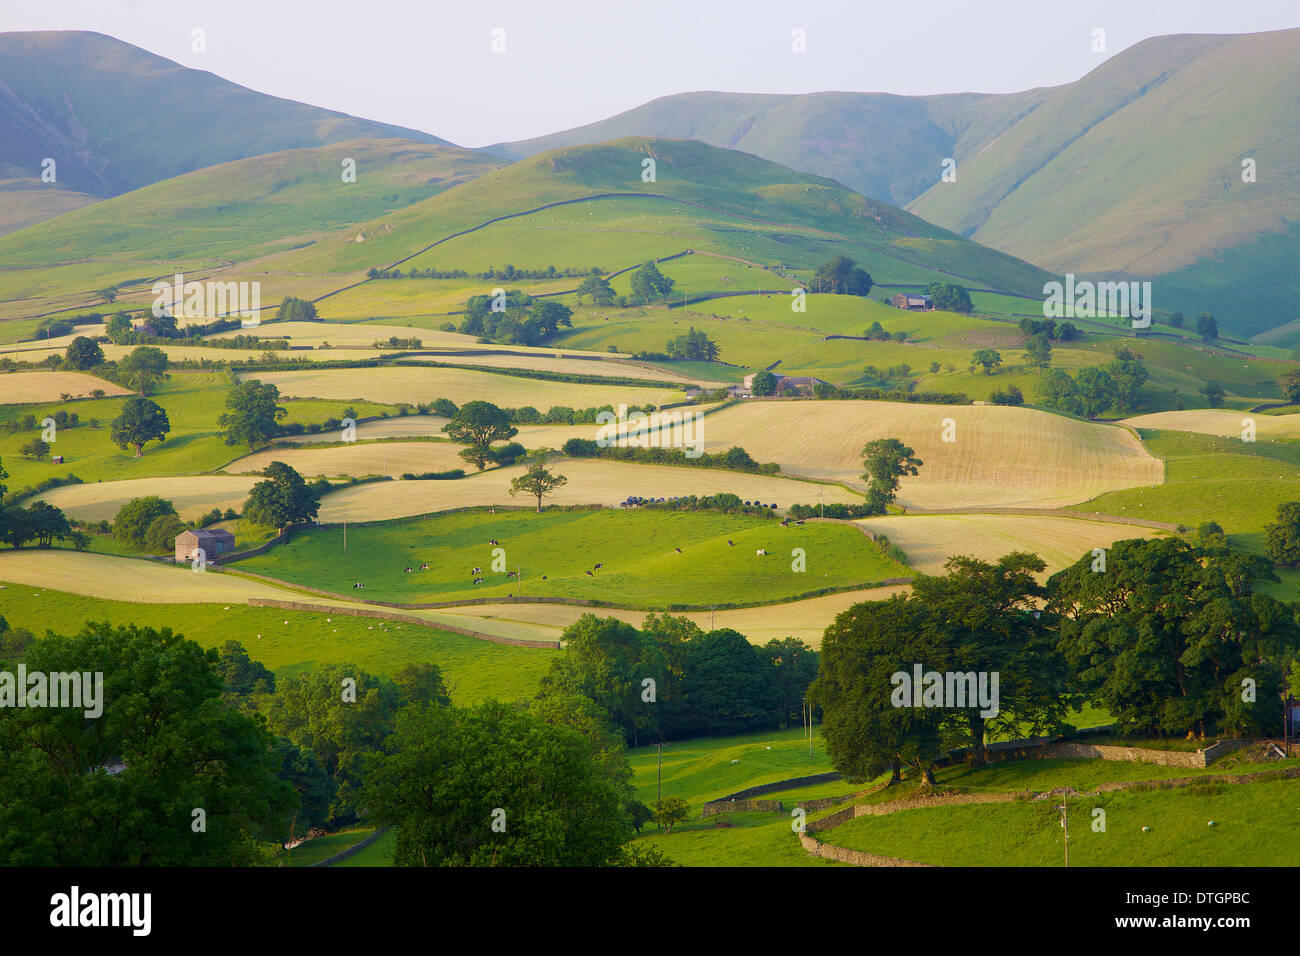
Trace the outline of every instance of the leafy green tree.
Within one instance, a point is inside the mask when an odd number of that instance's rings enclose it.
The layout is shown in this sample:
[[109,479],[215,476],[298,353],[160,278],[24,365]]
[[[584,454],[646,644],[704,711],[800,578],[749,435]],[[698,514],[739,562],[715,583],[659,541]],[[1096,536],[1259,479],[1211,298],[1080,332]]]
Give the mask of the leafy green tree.
[[216,669],[224,684],[226,694],[236,697],[248,697],[273,693],[275,687],[275,675],[260,662],[252,660],[243,645],[232,639],[227,639],[218,651]]
[[[1229,550],[1207,552],[1178,538],[1118,541],[1107,550],[1105,571],[1094,571],[1091,554],[1053,576],[1048,583],[1048,610],[1059,617],[1059,646],[1077,693],[1107,711],[1123,731],[1158,736],[1262,735],[1275,725],[1276,702],[1282,688],[1283,666],[1300,647],[1300,632],[1293,609],[1256,590],[1257,583],[1278,580],[1265,558]],[[1243,694],[1247,679],[1254,682],[1254,695]]]
[[490,446],[496,441],[507,441],[518,434],[518,430],[510,424],[509,416],[505,411],[493,404],[478,400],[468,402],[457,410],[450,420],[441,429],[452,441],[469,446],[460,453],[461,457],[475,464],[481,472],[491,458]]
[[444,705],[450,703],[449,692],[440,669],[435,663],[418,661],[405,663],[395,674],[393,679],[398,691],[400,704],[404,706],[408,704],[422,705],[431,703]]
[[972,763],[983,764],[986,736],[990,731],[1009,738],[1055,732],[1063,719],[1066,674],[1047,623],[1033,613],[1045,591],[1036,578],[1047,566],[1037,555],[1017,551],[990,563],[973,557],[957,556],[947,562],[944,576],[918,575],[913,579],[913,598],[936,613],[931,625],[941,642],[947,666],[956,672],[999,675],[997,714],[986,716],[977,702],[969,701],[969,706],[947,709],[943,723],[948,733],[957,732],[972,748]]
[[176,515],[175,509],[171,501],[155,496],[147,496],[133,499],[120,508],[113,522],[113,537],[143,550],[145,534],[153,521],[161,515]]
[[1181,311],[1172,313],[1169,323],[1171,327],[1177,328],[1181,328],[1184,326],[1185,318],[1184,314]]
[[40,438],[35,438],[25,444],[19,449],[22,456],[27,459],[41,460],[49,453],[50,445]]
[[1267,555],[1276,563],[1289,567],[1300,567],[1300,502],[1286,502],[1278,506],[1274,522],[1265,526]]
[[113,315],[106,324],[106,333],[115,345],[131,344],[134,340],[134,334],[133,325],[128,314],[119,312]]
[[118,416],[112,421],[110,435],[112,442],[122,449],[133,447],[137,458],[141,457],[143,446],[150,440],[164,441],[170,430],[170,423],[166,412],[161,406],[149,399],[135,396],[125,401]]
[[688,819],[690,811],[687,801],[679,797],[666,797],[658,800],[654,803],[652,812],[654,821],[659,825],[663,827],[666,834],[670,834],[674,825]]
[[677,360],[711,362],[717,361],[720,353],[719,347],[702,331],[697,331],[691,326],[687,334],[669,340],[666,347],[669,357]]
[[395,865],[401,866],[601,866],[615,863],[632,831],[618,790],[593,760],[593,746],[578,730],[549,725],[529,712],[491,701],[470,709],[433,706],[403,709],[383,755],[375,758],[368,769],[364,801],[376,823],[396,825]]
[[757,649],[766,660],[771,671],[771,681],[776,701],[776,707],[784,708],[782,718],[787,725],[791,725],[798,719],[795,715],[796,704],[802,710],[802,700],[809,686],[817,676],[819,654],[802,640],[792,637],[781,639],[772,639]]
[[279,780],[293,788],[298,798],[298,809],[291,819],[287,835],[292,838],[302,832],[314,828],[327,826],[331,822],[330,809],[337,792],[337,785],[311,751],[300,748],[284,737],[276,738],[275,753],[279,763],[276,775]]
[[144,537],[144,550],[154,554],[160,554],[174,552],[174,546],[176,537],[187,528],[177,515],[160,515],[152,521],[147,528]]
[[137,347],[121,359],[118,364],[118,375],[125,384],[138,391],[145,398],[156,383],[166,378],[167,358],[166,353],[155,347],[142,345]]
[[3,509],[0,513],[0,531],[3,535],[3,540],[15,549],[21,549],[28,542],[36,538],[36,531],[33,524],[31,511],[15,506],[10,506]]
[[[83,708],[0,708],[0,865],[31,867],[247,866],[265,862],[267,841],[281,839],[295,803],[292,789],[275,779],[274,740],[254,719],[220,704],[221,680],[214,667],[215,655],[169,630],[89,623],[76,637],[49,636],[27,647],[25,658],[30,671],[103,674],[101,715],[88,722]],[[205,831],[192,827],[194,807],[206,810]]]
[[50,547],[54,540],[64,540],[71,532],[71,527],[62,510],[42,500],[38,500],[29,505],[27,509],[30,528],[36,539],[39,547],[46,548]]
[[861,452],[866,470],[862,477],[868,480],[867,505],[872,514],[884,514],[888,505],[894,501],[901,477],[917,475],[923,461],[916,457],[913,449],[894,438],[874,440],[866,445]]
[[1117,353],[1116,360],[1106,365],[1103,369],[1113,382],[1115,391],[1114,406],[1121,414],[1131,413],[1136,407],[1141,397],[1141,389],[1149,377],[1149,373],[1137,354],[1125,349]]
[[611,724],[619,728],[628,742],[637,745],[640,733],[658,729],[664,696],[658,693],[653,704],[643,699],[647,677],[658,684],[665,682],[667,670],[663,656],[653,636],[615,618],[598,618],[592,614],[584,614],[564,631],[565,650],[553,660],[549,671],[541,678],[539,697],[559,695],[581,695],[593,701]]
[[1207,382],[1201,387],[1200,391],[1210,408],[1221,408],[1225,405],[1226,392],[1222,385],[1215,382]]
[[104,362],[104,352],[97,342],[84,336],[77,336],[69,345],[65,353],[65,364],[72,369],[83,370],[90,369]]
[[953,312],[964,313],[970,313],[973,309],[973,304],[967,290],[959,284],[933,282],[926,287],[925,292],[933,298],[936,309]]
[[1279,387],[1286,402],[1293,404],[1300,403],[1300,370],[1293,370],[1282,375],[1278,381]]
[[1024,397],[1020,388],[1013,384],[1002,390],[995,391],[990,397],[990,401],[997,405],[1012,406],[1020,406],[1024,404]]
[[766,369],[755,374],[751,388],[752,394],[756,396],[769,396],[775,393],[777,388],[778,380],[774,374]]
[[318,321],[317,307],[312,302],[291,296],[286,296],[277,310],[275,318],[281,321]]
[[316,757],[337,788],[328,812],[332,823],[353,822],[364,804],[359,801],[359,792],[364,780],[366,759],[380,750],[382,743],[393,731],[399,704],[399,691],[393,682],[370,675],[350,663],[323,665],[308,672],[279,679],[274,693],[264,703],[269,730]]
[[654,261],[647,261],[631,274],[631,289],[633,297],[647,303],[655,298],[666,298],[670,295],[675,281],[661,273]]
[[681,683],[681,709],[707,733],[724,735],[777,727],[775,709],[790,702],[777,699],[771,662],[738,631],[723,628],[700,635],[686,644]]
[[598,275],[593,275],[586,278],[576,290],[576,299],[580,304],[585,296],[590,296],[593,305],[600,306],[608,306],[614,304],[617,298],[615,291],[607,279]]
[[280,398],[278,387],[270,383],[264,384],[257,380],[249,380],[239,384],[228,393],[225,404],[227,411],[217,418],[222,431],[218,432],[227,445],[247,443],[250,452],[259,444],[267,441],[277,433],[277,422],[287,416],[287,409],[277,404]]
[[264,479],[253,486],[244,507],[244,517],[255,524],[276,528],[280,532],[291,526],[310,523],[317,517],[320,500],[297,471],[283,462],[273,461],[263,471]]
[[1217,321],[1213,315],[1205,311],[1197,318],[1195,327],[1197,334],[1201,336],[1203,340],[1208,342],[1218,338]]
[[833,294],[867,296],[873,284],[872,278],[867,272],[856,265],[855,261],[843,256],[837,256],[819,266],[815,273],[814,281],[819,292]]
[[1051,346],[1046,332],[1029,336],[1025,341],[1025,359],[1031,364],[1039,368],[1046,368],[1050,366],[1051,360]]
[[1002,357],[998,351],[990,348],[981,348],[974,352],[972,358],[972,368],[975,366],[983,366],[986,375],[991,374],[993,370],[1002,364]]
[[1047,369],[1038,381],[1038,391],[1039,401],[1043,406],[1073,415],[1083,416],[1083,405],[1074,381],[1069,375],[1058,369]]
[[947,671],[946,651],[933,626],[935,612],[916,600],[898,594],[889,600],[861,602],[839,614],[823,635],[818,677],[809,690],[809,696],[823,712],[823,734],[833,766],[848,777],[868,779],[887,769],[897,781],[903,766],[908,766],[929,783],[933,783],[933,761],[941,746],[942,711],[935,708],[895,707],[890,699],[894,673],[912,674],[914,665],[920,663],[928,670]]
[[1105,371],[1090,366],[1080,371],[1075,381],[1075,387],[1082,414],[1090,420],[1094,420],[1115,404],[1119,395],[1114,381]]
[[568,482],[565,476],[553,473],[547,469],[542,461],[534,461],[525,473],[511,480],[510,494],[514,496],[522,491],[537,498],[537,513],[541,512],[542,498]]

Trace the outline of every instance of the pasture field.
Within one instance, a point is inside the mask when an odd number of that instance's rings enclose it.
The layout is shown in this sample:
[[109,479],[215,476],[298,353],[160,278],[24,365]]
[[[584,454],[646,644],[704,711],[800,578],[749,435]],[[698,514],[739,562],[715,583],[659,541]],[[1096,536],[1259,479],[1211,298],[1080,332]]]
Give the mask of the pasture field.
[[[301,673],[319,664],[352,663],[371,673],[390,676],[408,662],[432,662],[440,667],[457,705],[471,704],[487,699],[512,700],[533,696],[556,651],[549,649],[504,645],[433,628],[336,614],[255,607],[235,601],[212,603],[137,603],[106,599],[43,587],[9,584],[1,592],[5,617],[13,628],[25,628],[42,637],[48,629],[60,634],[76,633],[86,621],[109,621],[115,625],[133,624],[157,628],[168,627],[203,646],[219,648],[228,640],[240,641],[254,660],[259,660],[280,677]],[[116,593],[138,595],[140,585],[121,582]],[[8,554],[0,559],[0,574],[5,574]],[[196,579],[205,575],[180,569]],[[325,599],[312,598],[312,603],[325,603]],[[279,591],[281,599],[294,597]]]
[[284,852],[284,865],[291,867],[304,867],[316,864],[359,843],[374,833],[374,827],[354,827],[341,830],[311,839],[304,843]]
[[[72,473],[87,482],[150,478],[168,475],[190,475],[213,471],[240,455],[244,446],[228,445],[218,437],[218,418],[225,410],[225,398],[231,387],[228,375],[220,371],[173,372],[170,379],[159,384],[150,398],[165,409],[171,429],[163,443],[148,442],[141,458],[135,458],[132,449],[121,450],[111,441],[110,422],[120,413],[125,397],[20,405],[0,405],[0,420],[17,421],[30,412],[39,420],[59,409],[78,413],[81,425],[59,429],[51,453],[65,457],[63,465],[21,458],[19,448],[38,434],[21,431],[0,435],[0,457],[11,477],[8,484],[12,492],[50,477]],[[320,422],[329,417],[340,418],[348,402],[287,401],[285,424]],[[392,411],[388,406],[363,402],[354,404],[358,416],[371,416]]]
[[[1260,441],[1254,443],[1181,431],[1143,430],[1144,445],[1166,462],[1166,482],[1159,486],[1110,492],[1071,509],[1178,523],[1194,528],[1204,522],[1215,521],[1228,533],[1232,544],[1261,554],[1264,549],[1264,526],[1275,519],[1277,507],[1284,502],[1300,500],[1300,448],[1288,442]],[[1262,424],[1267,417],[1260,415],[1255,419]]]
[[[494,288],[518,289],[531,295],[556,293],[576,288],[581,279],[563,278],[547,280],[510,280],[470,277],[455,279],[417,279],[371,280],[331,295],[318,304],[319,314],[330,320],[376,319],[381,321],[418,319],[428,323],[427,331],[449,321],[457,324],[468,299],[474,295],[491,293]],[[414,264],[405,262],[401,267],[405,272]],[[473,337],[461,336],[462,341],[473,342]],[[505,263],[497,262],[493,266],[500,267]],[[427,345],[431,338],[423,336]]]
[[[548,505],[599,505],[614,507],[631,495],[644,498],[734,493],[746,500],[756,500],[786,508],[795,503],[817,502],[820,491],[825,502],[860,503],[861,497],[837,487],[818,485],[786,478],[685,466],[646,465],[597,459],[561,459],[548,466],[552,472],[565,476],[568,480],[545,500]],[[511,480],[523,474],[524,465],[492,469],[457,480],[426,480],[383,482],[347,487],[331,493],[322,500],[319,518],[323,522],[384,520],[477,506],[527,506],[529,498],[509,495]]]
[[[703,430],[706,451],[715,452],[738,444],[758,461],[779,463],[784,473],[863,487],[861,450],[869,440],[894,436],[913,448],[924,463],[918,476],[902,478],[897,501],[904,506],[926,508],[1001,506],[1047,507],[1080,502],[1115,488],[1160,484],[1162,466],[1127,429],[1077,421],[1032,409],[995,406],[946,406],[865,401],[757,400],[727,408],[705,418]],[[955,442],[943,442],[944,419],[955,422]]]
[[956,555],[966,555],[992,562],[1013,551],[1028,550],[1039,555],[1047,564],[1046,577],[1071,564],[1095,548],[1108,548],[1117,540],[1161,535],[1160,531],[1139,526],[1048,515],[961,514],[957,515],[895,515],[864,519],[857,522],[874,534],[884,534],[905,552],[912,568],[925,574],[942,575],[948,559]]
[[387,404],[402,402],[413,404],[445,397],[460,405],[472,400],[486,401],[504,407],[532,406],[542,410],[559,404],[577,408],[625,404],[661,404],[683,400],[682,392],[664,388],[577,384],[452,368],[426,368],[402,366],[392,367],[263,372],[240,375],[277,385],[283,396],[340,400],[364,399]]
[[655,367],[629,361],[611,361],[608,356],[600,358],[570,358],[559,352],[536,352],[525,354],[511,354],[505,351],[468,354],[440,353],[407,357],[412,361],[424,361],[448,364],[510,369],[525,369],[556,374],[611,377],[616,378],[641,379],[651,382],[679,382],[684,385],[697,385],[707,388],[717,388],[727,384],[716,378],[698,378],[672,370],[670,365]]
[[213,334],[213,339],[232,338],[240,335],[255,334],[264,339],[286,339],[294,345],[307,345],[316,350],[329,346],[336,348],[369,349],[377,339],[385,341],[391,337],[421,339],[423,346],[448,346],[455,347],[471,345],[476,341],[470,336],[398,324],[367,324],[326,320],[316,321],[279,321],[265,320],[254,329],[241,329]]
[[[450,419],[436,416],[410,415],[385,418],[362,422],[358,421],[355,427],[355,436],[358,441],[386,438],[391,439],[429,437],[440,437],[442,428]],[[277,445],[287,441],[297,444],[340,442],[343,434],[341,430],[294,436],[276,442]]]
[[[1070,800],[1070,866],[1295,866],[1300,864],[1300,850],[1294,804],[1295,782],[1277,780],[1244,784],[1213,784],[1168,790],[1111,792],[1097,796],[1077,795]],[[1053,800],[913,809],[883,816],[860,817],[817,836],[825,842],[884,855],[947,866],[1063,866],[1063,844],[1060,814]],[[1106,831],[1094,833],[1092,810],[1098,806],[1106,811]]]
[[333,865],[339,867],[387,867],[392,865],[396,839],[396,834],[395,830],[390,829],[369,845],[350,857]]
[[[537,514],[524,511],[487,512],[479,510],[410,521],[349,527],[345,553],[342,527],[308,530],[266,553],[237,563],[238,568],[346,596],[358,580],[365,584],[365,600],[420,603],[514,595],[594,599],[643,608],[661,608],[676,604],[748,604],[794,596],[821,588],[859,585],[907,575],[907,569],[882,555],[862,532],[849,525],[825,522],[782,528],[775,520],[713,513],[570,511]],[[807,571],[792,570],[791,550],[805,548]],[[488,541],[497,539],[505,567],[493,572],[494,548]],[[407,574],[403,568],[428,562],[430,570]],[[522,582],[506,575],[518,568]]]
[[75,398],[89,397],[95,390],[102,390],[104,394],[118,396],[131,394],[130,390],[85,372],[48,371],[8,372],[0,375],[0,405],[25,403],[59,401],[61,395],[67,394]]

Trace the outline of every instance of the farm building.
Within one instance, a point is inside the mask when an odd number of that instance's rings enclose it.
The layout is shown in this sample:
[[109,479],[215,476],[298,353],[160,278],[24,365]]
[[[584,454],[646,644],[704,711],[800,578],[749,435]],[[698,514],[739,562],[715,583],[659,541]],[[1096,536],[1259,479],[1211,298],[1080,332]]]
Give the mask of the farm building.
[[218,529],[205,529],[201,530],[187,530],[178,535],[175,540],[175,563],[189,563],[198,548],[203,550],[205,561],[234,550],[235,538],[229,531]]
[[[821,379],[809,376],[786,376],[773,373],[777,381],[775,394],[811,394],[816,384],[827,384]],[[753,373],[743,378],[743,394],[736,397],[751,397],[754,380],[757,373]]]
[[915,311],[929,311],[934,309],[934,304],[932,296],[918,293],[897,293],[888,300],[889,304],[897,308]]

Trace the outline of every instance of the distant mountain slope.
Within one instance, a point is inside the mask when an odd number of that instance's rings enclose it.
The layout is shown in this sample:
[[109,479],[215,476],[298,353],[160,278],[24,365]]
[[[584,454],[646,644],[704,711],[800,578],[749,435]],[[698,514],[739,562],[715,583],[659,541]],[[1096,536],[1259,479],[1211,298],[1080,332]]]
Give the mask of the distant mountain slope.
[[970,153],[990,142],[1048,97],[1052,91],[1042,89],[1008,95],[960,94],[914,97],[880,93],[837,92],[791,95],[697,92],[664,97],[605,120],[539,138],[485,147],[487,151],[514,160],[564,146],[590,144],[627,136],[651,136],[698,140],[715,146],[746,151],[789,167],[830,177],[869,197],[903,206],[929,188],[938,177],[942,158]]
[[[1011,94],[905,97],[874,93],[823,93],[794,96],[694,93],[665,97],[598,123],[536,139],[488,147],[514,159],[539,150],[622,135],[683,136],[747,151],[798,169],[834,178],[865,195],[903,205],[923,218],[1053,271],[1108,277],[1160,278],[1152,291],[1158,309],[1214,312],[1226,330],[1250,335],[1280,326],[1300,315],[1300,136],[1300,29],[1241,35],[1179,35],[1148,39],[1120,53],[1072,84]],[[940,163],[948,156],[957,160],[957,181],[940,182]],[[1256,159],[1257,182],[1241,181],[1241,159]]]
[[[0,33],[0,180],[22,180],[22,190],[35,183],[56,194],[66,190],[106,198],[203,167],[285,149],[316,146],[365,137],[397,137],[445,146],[449,143],[424,133],[358,118],[256,92],[200,70],[191,69],[118,40],[90,31]],[[57,184],[41,184],[40,173],[46,156],[56,160]],[[69,207],[69,196],[58,196],[50,201],[53,215]],[[0,230],[15,225],[0,212]],[[29,207],[19,218],[31,221],[30,194]]]

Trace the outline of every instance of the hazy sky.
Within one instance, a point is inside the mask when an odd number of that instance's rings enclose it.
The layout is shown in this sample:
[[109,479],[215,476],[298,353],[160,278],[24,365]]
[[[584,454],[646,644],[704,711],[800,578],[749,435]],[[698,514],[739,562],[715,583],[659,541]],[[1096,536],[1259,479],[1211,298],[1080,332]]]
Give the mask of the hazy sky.
[[[219,0],[60,0],[54,3],[3,3],[0,30],[95,30],[260,91],[432,133],[467,147],[530,137],[599,120],[665,94],[696,90],[775,92],[854,90],[917,94],[964,91],[1004,92],[1069,82],[1142,38],[1175,33],[1242,33],[1300,26],[1299,0],[862,0],[778,2],[771,0],[457,0]],[[1093,29],[1106,30],[1106,53],[1091,51]],[[191,50],[193,29],[206,31],[206,53]],[[805,30],[806,53],[792,52],[792,30]],[[493,30],[504,31],[505,52],[492,52]]]

